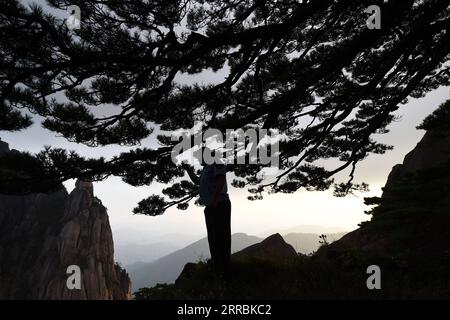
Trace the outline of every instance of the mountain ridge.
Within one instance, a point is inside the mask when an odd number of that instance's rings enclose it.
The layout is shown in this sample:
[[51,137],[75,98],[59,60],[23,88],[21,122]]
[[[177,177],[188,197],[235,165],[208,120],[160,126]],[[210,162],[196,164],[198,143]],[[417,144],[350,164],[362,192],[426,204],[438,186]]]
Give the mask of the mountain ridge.
[[[200,259],[206,260],[209,256],[209,249],[206,237],[192,243],[185,247],[175,251],[166,256],[149,263],[141,262],[137,262],[124,266],[129,273],[132,280],[132,290],[135,291],[142,287],[154,285],[158,283],[173,283],[182,271],[185,264],[189,263],[196,262]],[[285,236],[284,240],[298,252],[305,254],[310,254],[320,246],[320,234],[291,234]],[[232,235],[232,254],[247,247],[264,241],[264,238],[250,235],[240,232]],[[329,234],[328,237],[331,242],[341,237],[341,234]],[[179,258],[174,258],[181,253],[183,255]],[[191,254],[185,252],[190,250]]]

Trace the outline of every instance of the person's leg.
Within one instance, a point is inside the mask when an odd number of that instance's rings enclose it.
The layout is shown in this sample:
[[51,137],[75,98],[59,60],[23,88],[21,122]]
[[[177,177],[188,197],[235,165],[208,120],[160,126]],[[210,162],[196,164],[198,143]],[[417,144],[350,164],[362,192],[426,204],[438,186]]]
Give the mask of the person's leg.
[[205,216],[205,220],[207,229],[207,235],[210,252],[211,258],[213,265],[217,263],[217,258],[218,260],[217,254],[218,256],[217,243],[216,220],[215,216],[216,216],[215,212],[212,212],[206,208],[205,208],[204,212]]
[[218,260],[217,259],[218,264],[219,272],[223,275],[227,276],[229,267],[231,250],[231,206],[229,201],[225,201],[227,202],[222,202],[218,205],[217,210],[216,231],[217,236]]
[[223,256],[225,276],[227,280],[230,274],[229,270],[230,266],[231,250],[231,204],[228,200],[225,204],[224,209],[224,213],[223,218],[224,216],[223,224],[224,236],[223,234],[224,240]]

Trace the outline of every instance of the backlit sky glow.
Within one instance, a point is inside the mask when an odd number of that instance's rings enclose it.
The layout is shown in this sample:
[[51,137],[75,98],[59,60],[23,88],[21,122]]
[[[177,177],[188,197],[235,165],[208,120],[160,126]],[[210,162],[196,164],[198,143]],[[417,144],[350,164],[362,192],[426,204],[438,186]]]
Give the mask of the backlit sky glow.
[[[283,194],[267,195],[262,201],[247,201],[247,190],[230,188],[230,194],[232,202],[232,232],[244,232],[250,234],[258,234],[270,229],[284,229],[298,225],[317,225],[337,227],[347,230],[355,229],[360,222],[369,218],[364,212],[367,208],[362,201],[364,196],[381,195],[381,190],[393,165],[403,162],[403,158],[417,143],[425,132],[415,128],[424,118],[449,97],[449,88],[442,87],[428,94],[424,98],[411,100],[397,111],[400,120],[389,125],[390,133],[377,137],[378,141],[394,145],[394,150],[384,155],[371,155],[357,166],[355,181],[364,181],[370,184],[371,193],[337,198],[332,196],[332,191],[318,192],[311,192],[300,190],[293,194]],[[114,177],[94,184],[95,195],[100,198],[108,210],[113,231],[120,231],[121,237],[116,241],[127,241],[123,235],[129,232],[137,232],[144,242],[155,241],[168,234],[188,234],[194,239],[206,234],[203,217],[202,208],[192,205],[186,212],[170,208],[164,215],[155,217],[133,215],[132,210],[139,201],[162,187],[157,185],[137,188],[127,185],[118,178]],[[13,148],[24,151],[39,152],[46,145],[73,149],[83,155],[93,157],[103,156],[109,157],[127,148],[113,146],[94,148],[67,142],[63,137],[57,137],[54,133],[42,128],[36,118],[35,123],[30,129],[16,133],[0,132],[0,137]],[[66,186],[69,191],[73,189],[74,181],[67,181]],[[346,180],[345,172],[336,176],[336,180]],[[129,239],[134,239],[132,234]]]

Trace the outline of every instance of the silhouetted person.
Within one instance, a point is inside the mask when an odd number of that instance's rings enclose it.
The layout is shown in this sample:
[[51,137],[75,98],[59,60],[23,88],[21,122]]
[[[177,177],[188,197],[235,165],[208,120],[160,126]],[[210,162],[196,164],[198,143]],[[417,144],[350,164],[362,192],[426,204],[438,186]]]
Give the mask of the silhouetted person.
[[231,203],[227,192],[226,167],[224,164],[207,164],[202,161],[203,169],[200,177],[197,177],[191,167],[187,165],[184,166],[192,181],[199,186],[200,203],[206,207],[204,211],[207,230],[209,247],[214,268],[216,273],[227,281],[229,277],[229,270],[231,250]]

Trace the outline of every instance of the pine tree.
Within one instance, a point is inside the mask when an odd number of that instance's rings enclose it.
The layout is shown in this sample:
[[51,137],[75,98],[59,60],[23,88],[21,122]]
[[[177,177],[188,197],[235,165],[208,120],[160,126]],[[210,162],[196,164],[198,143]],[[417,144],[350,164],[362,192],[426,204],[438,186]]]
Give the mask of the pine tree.
[[[367,189],[367,184],[353,182],[356,164],[372,153],[383,154],[392,147],[374,140],[374,135],[388,132],[387,126],[394,118],[393,113],[411,97],[419,97],[440,86],[449,84],[450,8],[448,1],[424,0],[383,1],[379,0],[251,0],[144,0],[128,1],[88,0],[82,1],[48,0],[49,5],[65,11],[69,5],[78,5],[81,13],[80,29],[71,29],[62,19],[37,6],[27,7],[16,0],[3,0],[0,7],[0,130],[24,130],[33,123],[29,113],[42,115],[44,127],[72,141],[90,146],[123,145],[136,147],[111,159],[88,159],[63,149],[47,148],[37,155],[23,154],[17,163],[11,154],[2,156],[0,162],[10,169],[3,172],[0,192],[15,190],[14,184],[48,181],[60,182],[74,177],[98,180],[117,175],[133,186],[149,185],[154,182],[170,184],[160,195],[153,195],[139,203],[135,213],[158,215],[173,205],[186,210],[189,201],[196,197],[196,186],[186,179],[183,167],[172,162],[170,156],[174,143],[166,134],[158,136],[161,146],[155,149],[139,147],[139,143],[151,135],[156,125],[166,131],[192,127],[195,121],[205,121],[206,127],[220,130],[255,127],[277,129],[289,138],[280,144],[281,174],[275,179],[266,182],[257,175],[264,165],[238,165],[230,167],[237,178],[232,185],[249,188],[251,199],[260,199],[264,191],[292,193],[300,188],[323,190],[335,185],[335,195],[344,195],[356,189]],[[206,70],[227,72],[221,83],[182,84],[176,79],[181,74],[196,75]],[[375,3],[381,10],[381,29],[368,29],[366,8]],[[336,183],[332,176],[344,170],[349,170],[349,181]],[[336,159],[341,162],[336,168],[323,165],[327,159]]]

